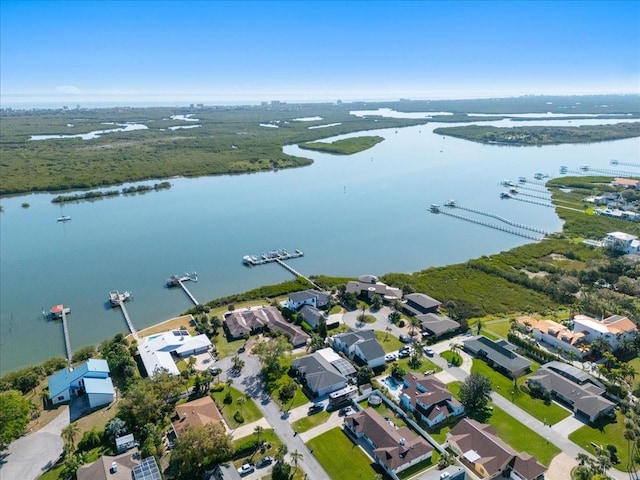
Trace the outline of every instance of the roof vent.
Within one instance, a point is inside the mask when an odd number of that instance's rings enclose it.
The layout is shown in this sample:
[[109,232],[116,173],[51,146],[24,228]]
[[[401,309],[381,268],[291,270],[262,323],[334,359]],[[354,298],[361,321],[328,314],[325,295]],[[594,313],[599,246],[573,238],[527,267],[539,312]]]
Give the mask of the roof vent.
[[406,441],[404,437],[403,437],[399,439],[399,445],[404,446]]

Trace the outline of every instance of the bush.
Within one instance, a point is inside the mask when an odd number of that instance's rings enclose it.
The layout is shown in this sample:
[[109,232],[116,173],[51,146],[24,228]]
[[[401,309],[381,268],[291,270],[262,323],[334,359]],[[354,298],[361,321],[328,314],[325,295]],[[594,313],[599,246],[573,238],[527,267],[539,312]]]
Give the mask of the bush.
[[405,322],[402,318],[398,323],[398,327],[401,328],[403,328],[405,326]]
[[231,394],[232,393],[227,392],[227,393],[224,398],[223,401],[225,404],[230,404],[233,402],[233,398]]
[[233,416],[234,420],[238,423],[244,423],[244,418],[242,414],[238,411],[236,411]]

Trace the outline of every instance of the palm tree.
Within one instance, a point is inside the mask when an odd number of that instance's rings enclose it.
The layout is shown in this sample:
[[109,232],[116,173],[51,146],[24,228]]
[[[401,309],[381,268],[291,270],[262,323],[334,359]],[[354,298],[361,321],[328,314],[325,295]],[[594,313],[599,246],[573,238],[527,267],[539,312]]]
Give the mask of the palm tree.
[[237,404],[241,415],[243,414],[243,408],[246,402],[246,398],[243,396],[241,396],[237,398],[236,403]]
[[634,442],[636,437],[633,429],[633,425],[629,424],[625,424],[624,437],[626,441],[627,439],[628,450],[629,466],[629,470],[632,471],[633,467],[632,442]]
[[477,325],[477,335],[480,335],[482,327],[483,327],[483,322],[480,320],[478,320]]
[[275,454],[275,457],[276,461],[281,462],[284,460],[284,456],[287,454],[288,450],[286,444],[281,444],[278,448]]
[[290,453],[291,460],[294,465],[294,466],[297,471],[298,466],[298,462],[303,458],[303,454],[297,451],[297,449]]
[[228,378],[226,381],[226,384],[228,388],[229,393],[230,393],[230,389],[232,384],[233,384],[233,380],[232,378]]
[[588,461],[590,457],[586,454],[582,453],[578,453],[576,459],[579,463],[580,466],[583,466]]
[[421,325],[421,324],[420,320],[415,317],[412,317],[409,321],[411,330],[410,333],[410,334],[412,337],[416,335],[415,329]]
[[264,433],[264,428],[261,426],[259,425],[254,428],[254,433],[256,434],[257,440],[257,445],[260,446],[261,444],[260,439],[263,433]]
[[360,319],[364,324],[365,318],[365,314],[367,306],[366,302],[362,301],[360,302],[359,303],[359,307],[362,311],[362,314]]
[[459,357],[461,361],[462,359],[460,353],[463,349],[463,345],[459,343],[452,343],[450,346],[450,351],[454,354],[454,358]]
[[233,368],[239,372],[241,371],[245,364],[244,360],[243,360],[236,354],[232,359]]
[[197,359],[195,357],[191,356],[188,360],[188,365],[190,374],[191,372],[192,374],[195,368],[195,364],[197,363]]
[[75,450],[75,441],[76,437],[80,431],[80,429],[77,423],[71,423],[63,429],[61,433],[62,437],[65,441],[70,447],[70,451]]

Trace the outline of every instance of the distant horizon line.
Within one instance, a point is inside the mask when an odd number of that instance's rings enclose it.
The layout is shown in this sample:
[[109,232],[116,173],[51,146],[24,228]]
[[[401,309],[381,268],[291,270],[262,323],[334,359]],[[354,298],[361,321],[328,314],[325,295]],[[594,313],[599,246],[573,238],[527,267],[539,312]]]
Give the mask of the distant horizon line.
[[[591,93],[562,94],[558,93],[541,93],[519,94],[499,96],[494,95],[426,97],[422,98],[398,97],[399,96],[356,98],[318,98],[298,99],[281,97],[267,100],[254,98],[240,98],[233,100],[211,99],[213,98],[195,100],[191,98],[186,100],[174,98],[170,100],[162,101],[147,98],[137,100],[120,98],[116,100],[104,99],[93,100],[85,98],[78,98],[74,99],[67,97],[61,100],[52,99],[49,95],[34,95],[28,97],[47,96],[48,100],[14,100],[9,97],[26,97],[19,94],[7,94],[0,96],[0,110],[53,110],[66,109],[70,110],[86,108],[110,108],[172,107],[187,108],[193,106],[204,107],[227,106],[251,106],[279,104],[352,103],[373,103],[415,101],[419,102],[440,101],[473,100],[506,99],[533,97],[549,97],[564,98],[609,96],[613,97],[632,96],[640,96],[638,92],[614,93],[595,92]],[[161,94],[147,94],[139,97],[161,97]]]

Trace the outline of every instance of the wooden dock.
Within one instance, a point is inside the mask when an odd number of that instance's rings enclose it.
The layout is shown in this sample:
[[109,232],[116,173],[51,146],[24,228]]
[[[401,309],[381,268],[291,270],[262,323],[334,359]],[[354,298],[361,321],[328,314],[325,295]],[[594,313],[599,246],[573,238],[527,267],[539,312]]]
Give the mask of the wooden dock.
[[199,303],[194,296],[188,289],[182,279],[178,279],[178,284],[186,294],[195,306],[199,306]]
[[72,354],[68,327],[66,315],[70,312],[70,308],[63,308],[61,312],[61,316],[63,325],[63,330],[65,345],[66,352],[68,364],[71,365],[72,363]]
[[484,216],[490,217],[500,221],[514,227],[538,233],[545,235],[550,235],[550,233],[542,229],[536,227],[530,226],[512,221],[493,213],[479,210],[457,204],[458,203],[454,201],[450,201],[444,204],[450,208],[456,208],[478,214]]
[[613,159],[610,161],[611,165],[620,165],[632,167],[636,168],[640,168],[640,163],[637,163],[620,161]]
[[304,254],[300,249],[295,249],[293,253],[287,252],[289,251],[282,249],[284,250],[274,250],[270,252],[263,254],[259,257],[254,255],[247,255],[243,257],[243,264],[250,266],[256,266],[275,262],[278,260],[287,260],[297,258],[304,256]]
[[316,289],[321,290],[321,288],[310,279],[299,272],[281,260],[279,259],[275,259],[274,261],[280,265],[288,271],[297,277],[298,277],[302,278],[308,282],[316,288]]
[[132,323],[125,305],[124,301],[120,300],[119,299],[118,303],[128,327],[134,339],[138,340],[139,338],[136,330]]

